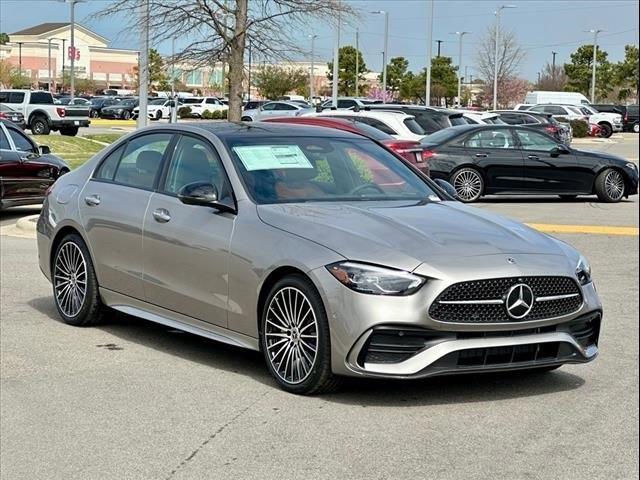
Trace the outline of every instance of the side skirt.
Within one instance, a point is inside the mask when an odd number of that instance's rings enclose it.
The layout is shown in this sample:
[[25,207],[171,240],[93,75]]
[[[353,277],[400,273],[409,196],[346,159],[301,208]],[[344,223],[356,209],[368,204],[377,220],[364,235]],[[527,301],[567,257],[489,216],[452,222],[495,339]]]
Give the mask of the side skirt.
[[247,349],[259,351],[259,339],[242,334],[165,309],[107,289],[100,287],[100,294],[103,301],[106,305],[118,311],[156,323],[217,341]]

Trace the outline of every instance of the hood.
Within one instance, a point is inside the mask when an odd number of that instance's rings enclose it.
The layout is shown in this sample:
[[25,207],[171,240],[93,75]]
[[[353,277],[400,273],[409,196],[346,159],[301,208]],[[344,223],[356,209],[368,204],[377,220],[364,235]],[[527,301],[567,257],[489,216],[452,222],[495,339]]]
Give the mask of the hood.
[[338,253],[347,259],[389,266],[410,271],[422,263],[427,263],[437,269],[465,258],[490,255],[527,254],[565,255],[557,241],[522,224],[457,202],[434,202],[426,204],[391,202],[355,202],[348,204],[324,204],[320,203],[265,205],[258,206],[258,215],[265,223],[320,244]]
[[601,159],[607,162],[617,164],[620,166],[626,165],[629,161],[622,157],[618,156],[602,151],[582,150],[571,147],[572,150],[582,156]]

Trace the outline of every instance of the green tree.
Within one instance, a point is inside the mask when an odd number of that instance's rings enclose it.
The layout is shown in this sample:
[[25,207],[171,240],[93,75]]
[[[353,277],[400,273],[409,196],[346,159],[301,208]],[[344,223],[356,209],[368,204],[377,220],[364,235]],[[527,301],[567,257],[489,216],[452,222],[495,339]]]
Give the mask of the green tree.
[[400,98],[404,100],[415,101],[422,103],[424,103],[424,99],[426,83],[426,69],[423,69],[420,73],[416,74],[412,72],[407,72],[403,77],[399,89]]
[[0,45],[4,45],[8,43],[9,42],[9,38],[8,34],[4,32],[0,32]]
[[[580,92],[586,96],[590,96],[590,91],[592,71],[593,49],[593,45],[582,45],[570,56],[571,62],[564,65],[564,69],[568,80],[565,89],[568,91]],[[614,66],[607,60],[608,52],[598,48],[597,53],[596,88],[596,99],[606,99],[613,89],[615,77]]]
[[[402,82],[408,71],[409,62],[403,57],[396,57],[392,58],[387,66],[387,89],[393,92],[399,92]],[[382,84],[383,79],[383,74],[381,73],[378,78]]]
[[[368,72],[362,53],[358,51],[352,46],[344,46],[339,49],[339,71],[338,94],[341,96],[351,96],[355,95],[356,76],[356,57],[358,61],[358,80],[359,94],[366,94],[365,85],[361,85],[365,78],[364,74]],[[333,77],[333,62],[329,62],[327,77],[332,85]]]
[[432,59],[431,76],[432,83],[431,86],[431,92],[432,100],[436,99],[439,106],[444,97],[446,105],[453,103],[453,99],[457,94],[457,87],[458,83],[457,74],[457,67],[452,66],[452,58],[441,56]]
[[28,76],[21,73],[18,67],[5,60],[0,60],[0,86],[7,88],[29,88],[31,85],[31,78]]
[[[149,88],[153,85],[161,86],[165,86],[170,82],[164,71],[165,69],[164,60],[157,50],[153,49],[149,49]],[[133,67],[133,75],[135,84],[138,85],[139,83],[138,67],[137,65]]]
[[623,101],[637,93],[640,87],[639,68],[639,50],[638,46],[632,45],[625,45],[625,57],[623,61],[619,62],[615,65],[615,71],[616,83],[620,88],[617,99]]
[[292,91],[296,91],[304,87],[307,82],[307,76],[302,70],[298,69],[294,70],[275,66],[264,66],[255,76],[254,84],[262,96],[269,99],[276,99]]

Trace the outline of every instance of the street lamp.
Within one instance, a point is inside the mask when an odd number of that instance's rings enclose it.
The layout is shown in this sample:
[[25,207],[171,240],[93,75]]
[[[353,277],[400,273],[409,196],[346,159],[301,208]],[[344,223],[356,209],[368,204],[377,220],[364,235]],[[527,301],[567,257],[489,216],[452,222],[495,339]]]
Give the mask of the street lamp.
[[468,34],[473,33],[468,31],[458,31],[450,33],[459,36],[459,55],[458,78],[458,106],[462,106],[461,98],[462,76],[462,51],[463,37]]
[[432,46],[434,9],[434,0],[431,0],[430,5],[428,36],[427,44],[428,44],[427,50],[428,50],[426,70],[425,87],[425,105],[430,107],[431,87],[431,73],[432,51]]
[[378,13],[385,16],[384,46],[383,57],[383,103],[386,103],[387,83],[387,67],[388,45],[388,25],[389,17],[388,12],[382,10],[370,12],[377,15]]
[[516,5],[502,5],[494,12],[496,19],[495,43],[494,62],[494,71],[493,94],[493,109],[496,110],[497,108],[497,95],[498,73],[498,53],[499,45],[500,23],[500,14],[503,9],[510,8],[516,8]]
[[[76,55],[74,38],[75,32],[75,4],[83,2],[87,0],[57,0],[70,5],[70,47],[72,54],[70,60],[71,60],[70,73],[70,98],[71,96],[70,104],[73,100],[75,91],[75,71],[74,73],[75,65],[75,59]],[[63,50],[63,58],[65,54]]]
[[591,29],[585,32],[594,34],[593,47],[592,75],[591,84],[591,103],[595,103],[595,96],[596,78],[597,56],[597,40],[598,34],[605,30],[599,29]]
[[309,34],[308,37],[311,41],[310,71],[309,76],[310,88],[309,93],[310,101],[313,105],[314,100],[313,99],[315,94],[314,89],[314,55],[315,55],[314,51],[314,47],[315,39],[319,36],[315,34]]

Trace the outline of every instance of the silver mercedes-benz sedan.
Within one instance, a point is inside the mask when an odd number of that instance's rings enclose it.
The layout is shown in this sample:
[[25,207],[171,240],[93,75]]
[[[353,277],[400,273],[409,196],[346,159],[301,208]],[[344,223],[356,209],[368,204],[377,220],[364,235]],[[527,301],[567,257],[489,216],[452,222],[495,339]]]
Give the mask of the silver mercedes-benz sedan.
[[87,327],[109,318],[112,309],[216,340],[262,352],[270,372],[281,387],[295,393],[313,394],[333,388],[341,376],[412,378],[455,373],[510,370],[551,370],[563,364],[588,362],[596,357],[602,310],[587,260],[569,245],[519,223],[458,202],[382,145],[355,134],[322,128],[269,123],[200,123],[149,127],[127,135],[72,172],[60,178],[49,191],[37,225],[40,268],[53,285],[54,304],[65,323]]

